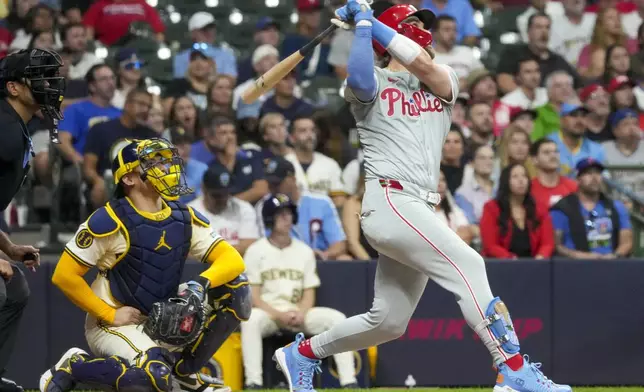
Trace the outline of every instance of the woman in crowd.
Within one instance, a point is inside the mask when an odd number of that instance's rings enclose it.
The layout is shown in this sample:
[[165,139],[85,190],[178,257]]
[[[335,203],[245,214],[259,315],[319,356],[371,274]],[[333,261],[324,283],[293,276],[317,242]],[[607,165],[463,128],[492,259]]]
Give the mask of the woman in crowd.
[[447,186],[446,176],[441,169],[437,191],[441,198],[440,203],[434,207],[436,215],[439,219],[445,222],[454,232],[458,234],[461,239],[469,245],[471,244],[474,237],[478,235],[478,230],[475,225],[471,225],[464,212],[457,204]]
[[25,28],[16,31],[14,40],[11,43],[9,50],[11,52],[17,51],[23,49],[27,49],[35,34],[39,33],[46,32],[51,34],[54,48],[58,49],[62,47],[61,39],[56,27],[55,14],[54,10],[43,3],[39,3],[30,9],[26,16],[27,24]]
[[46,31],[40,32],[34,32],[31,36],[29,43],[26,49],[40,48],[41,49],[55,50],[55,38],[52,32]]
[[530,141],[530,137],[527,131],[515,124],[511,124],[504,131],[499,141],[497,152],[498,157],[495,163],[495,170],[493,175],[494,179],[498,179],[502,170],[509,165],[516,163],[524,165],[528,171],[529,178],[533,178],[535,170],[529,158]]
[[135,50],[127,48],[124,48],[119,51],[116,56],[116,65],[115,69],[117,80],[117,88],[111,102],[113,106],[123,110],[127,94],[134,88],[143,87],[145,86],[145,80],[143,76],[142,69],[144,62],[139,57]]
[[342,221],[347,241],[347,251],[357,260],[370,260],[378,257],[378,252],[373,249],[366,239],[362,231],[360,223],[360,219],[362,200],[365,190],[364,185],[365,179],[364,167],[362,163],[360,170],[360,175],[357,181],[357,189],[356,193],[348,197],[344,203],[341,211],[342,215]]
[[589,79],[596,79],[601,77],[604,72],[607,61],[608,54],[607,49],[613,45],[619,45],[626,49],[627,53],[633,53],[637,51],[637,42],[628,38],[623,29],[618,11],[614,8],[607,8],[597,14],[597,19],[590,44],[586,45],[582,50],[579,57],[577,65],[580,75]]
[[201,133],[200,124],[197,107],[189,97],[185,96],[181,96],[174,100],[169,112],[168,125],[170,128],[175,127],[181,127],[191,136],[196,140],[201,139]]
[[503,169],[499,183],[499,187],[496,197],[485,204],[480,223],[480,229],[483,250],[482,254],[487,257],[513,259],[525,257],[533,257],[537,259],[542,259],[551,257],[554,251],[554,233],[551,219],[547,207],[543,205],[537,205],[530,193],[530,182],[526,168],[520,164],[514,163]]
[[216,74],[216,65],[213,59],[202,52],[198,50],[193,50],[190,54],[190,62],[184,79],[174,79],[167,88],[164,97],[163,106],[168,114],[175,100],[182,96],[186,96],[190,98],[194,104],[201,112],[207,110],[208,96],[207,97],[208,89]]
[[207,110],[206,109],[207,115],[211,116],[222,115],[230,117],[234,117],[234,113],[232,106],[233,89],[235,85],[235,80],[232,76],[224,74],[217,74],[208,88],[207,95],[208,99]]
[[604,70],[605,70],[602,79],[603,83],[607,84],[614,78],[620,76],[626,76],[630,77],[631,73],[630,56],[625,47],[621,45],[611,45],[606,51],[606,56]]
[[[481,145],[474,151],[472,163],[466,166],[471,167],[469,175],[464,174],[462,183],[456,192],[456,199],[461,198],[473,207],[475,224],[480,220],[484,204],[494,196],[495,183],[492,176],[493,172],[495,155],[493,149],[487,145]],[[448,176],[450,174],[444,173]]]
[[441,167],[446,176],[448,189],[450,193],[454,194],[461,185],[463,180],[464,168],[463,160],[465,139],[458,126],[453,124],[447,135],[442,151],[442,158]]

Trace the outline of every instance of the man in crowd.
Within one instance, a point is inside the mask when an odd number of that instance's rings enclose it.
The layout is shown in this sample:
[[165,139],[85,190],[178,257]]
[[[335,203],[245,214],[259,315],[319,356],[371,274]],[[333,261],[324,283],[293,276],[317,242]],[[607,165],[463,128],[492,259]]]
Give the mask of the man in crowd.
[[551,208],[551,212],[556,242],[556,251],[559,256],[578,259],[612,259],[622,257],[628,257],[631,253],[633,245],[633,233],[627,209],[620,201],[608,199],[601,191],[603,164],[591,158],[586,158],[578,162],[576,168],[579,187],[578,191],[563,198]]
[[557,131],[560,127],[560,119],[559,115],[562,105],[567,102],[571,102],[575,97],[575,92],[573,86],[573,80],[571,76],[564,71],[554,71],[546,80],[546,86],[548,98],[548,103],[536,109],[537,115],[531,137],[533,141],[538,140],[545,137],[551,133]]
[[484,68],[480,68],[472,71],[468,77],[467,84],[469,87],[470,102],[483,102],[488,104],[490,108],[492,117],[492,127],[495,136],[499,136],[509,123],[510,114],[513,108],[501,101],[498,97],[498,89],[497,84],[492,74]]
[[[260,47],[264,45],[269,45],[273,47],[277,47],[280,39],[280,24],[272,18],[268,16],[262,16],[257,22],[255,26],[255,32],[253,38],[254,44],[256,48]],[[252,55],[243,59],[238,62],[238,72],[237,83],[240,84],[250,79],[254,79],[262,74],[257,72],[253,64]]]
[[89,130],[84,148],[83,163],[83,172],[85,179],[91,188],[89,196],[93,209],[98,208],[106,202],[108,197],[104,175],[106,171],[111,169],[113,159],[116,155],[112,148],[125,139],[136,139],[140,140],[157,137],[156,132],[145,125],[152,103],[153,96],[145,89],[136,89],[130,91],[127,97],[123,113],[119,118],[97,124]]
[[464,161],[468,162],[472,160],[475,151],[482,145],[486,145],[493,146],[494,140],[492,112],[489,105],[484,102],[472,102],[468,108],[467,116],[470,126],[471,135],[466,141],[464,156]]
[[[258,118],[262,103],[267,97],[273,94],[273,91],[268,92],[253,103],[246,104],[240,100],[243,92],[255,83],[255,78],[250,78],[236,87],[233,92],[232,103],[232,108],[237,111],[237,119],[254,118]],[[256,48],[253,52],[251,59],[252,66],[257,75],[262,75],[279,62],[279,52],[273,45],[265,44]]]
[[202,195],[188,204],[203,214],[209,220],[214,233],[219,235],[230,244],[243,256],[250,245],[260,237],[260,233],[255,210],[251,204],[231,195],[238,193],[234,188],[231,175],[222,165],[212,165],[203,176],[202,189]]
[[538,62],[532,57],[519,59],[515,81],[518,87],[504,96],[500,101],[510,106],[525,109],[533,109],[545,105],[548,100],[546,88],[540,87],[541,83],[541,75]]
[[615,140],[608,141],[602,144],[605,152],[605,164],[608,166],[614,165],[621,166],[630,166],[640,170],[611,171],[611,178],[624,185],[630,190],[640,197],[644,197],[644,173],[641,169],[644,165],[644,145],[641,141],[642,130],[640,129],[638,113],[634,110],[630,109],[621,109],[611,115],[611,125]]
[[103,63],[95,55],[87,50],[87,42],[86,27],[79,23],[72,23],[65,26],[61,32],[64,48],[70,53],[71,57],[69,66],[69,75],[70,79],[84,79],[89,69],[96,64]]
[[170,127],[170,139],[177,149],[180,157],[183,161],[183,167],[187,185],[194,192],[183,195],[178,199],[182,202],[187,204],[201,195],[203,177],[209,166],[204,163],[191,158],[191,151],[194,140],[194,136],[183,128],[179,126]]
[[609,115],[611,111],[610,104],[610,98],[609,94],[604,87],[598,84],[592,84],[581,90],[579,97],[582,103],[589,111],[587,118],[585,136],[592,141],[601,142],[614,139],[609,122]]
[[552,18],[552,29],[550,43],[550,47],[553,52],[563,57],[571,65],[576,66],[580,54],[583,48],[590,43],[596,20],[596,14],[585,12],[586,4],[586,0],[562,0],[564,11],[563,15]]
[[456,41],[464,45],[473,46],[478,42],[481,32],[474,19],[474,10],[470,2],[466,0],[423,0],[421,8],[431,10],[437,16],[448,15],[452,17],[456,20],[457,32]]
[[520,15],[517,18],[517,30],[519,31],[522,41],[526,43],[528,42],[528,21],[531,16],[537,13],[543,13],[547,15],[552,19],[561,15],[563,15],[564,11],[562,4],[558,1],[544,0],[530,0],[529,2],[530,6]]
[[269,97],[262,105],[259,116],[263,117],[264,114],[276,112],[282,114],[286,119],[289,124],[296,118],[302,116],[308,116],[313,115],[314,107],[303,99],[296,96],[295,92],[297,80],[293,71],[278,82],[275,86],[273,96]]
[[587,158],[591,158],[599,162],[604,162],[604,151],[601,145],[585,137],[586,119],[589,110],[583,106],[570,104],[567,103],[562,105],[561,114],[561,128],[560,132],[551,133],[548,137],[556,143],[560,154],[561,165],[560,174],[570,177],[574,177],[575,173],[574,169],[579,162]]
[[537,203],[550,207],[569,194],[577,191],[577,182],[571,179],[563,176],[559,173],[560,160],[558,148],[556,143],[549,139],[545,138],[537,141],[530,146],[530,153],[536,171],[536,175],[531,181],[530,193]]

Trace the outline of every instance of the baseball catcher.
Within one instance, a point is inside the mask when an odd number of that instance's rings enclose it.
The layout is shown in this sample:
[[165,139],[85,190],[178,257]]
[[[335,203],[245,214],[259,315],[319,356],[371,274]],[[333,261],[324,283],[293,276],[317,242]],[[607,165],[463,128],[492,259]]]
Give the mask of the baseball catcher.
[[[93,356],[76,347],[68,350],[56,364],[41,376],[39,390],[51,392],[70,391],[78,383],[123,391],[169,391],[173,390],[210,391],[223,387],[219,381],[198,373],[226,339],[251,314],[250,290],[243,272],[245,268],[242,258],[234,248],[212,232],[208,220],[200,213],[176,200],[191,191],[185,184],[182,161],[173,145],[163,138],[129,142],[117,155],[113,163],[113,171],[116,184],[115,198],[97,210],[79,227],[75,236],[66,246],[51,280],[73,303],[88,313],[85,325],[85,335]],[[184,265],[188,255],[211,265],[199,276],[185,283],[180,282]],[[82,277],[94,266],[100,272],[90,287]]]

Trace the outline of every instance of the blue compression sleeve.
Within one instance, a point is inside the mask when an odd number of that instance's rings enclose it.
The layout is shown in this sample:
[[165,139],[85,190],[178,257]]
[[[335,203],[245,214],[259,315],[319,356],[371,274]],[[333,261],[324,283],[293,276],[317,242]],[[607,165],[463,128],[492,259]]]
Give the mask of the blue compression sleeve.
[[388,48],[390,44],[393,39],[398,33],[393,29],[374,18],[373,17],[372,22],[372,30],[373,38],[385,48]]
[[357,26],[355,32],[355,34],[351,48],[347,66],[348,77],[347,84],[351,89],[356,97],[363,102],[371,102],[377,93],[377,85],[374,73],[374,57],[372,47],[372,26]]

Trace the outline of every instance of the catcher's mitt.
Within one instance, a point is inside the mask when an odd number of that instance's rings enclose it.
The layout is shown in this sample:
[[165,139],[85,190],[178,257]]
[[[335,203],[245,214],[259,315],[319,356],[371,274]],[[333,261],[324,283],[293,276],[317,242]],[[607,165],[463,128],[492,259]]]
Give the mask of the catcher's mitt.
[[194,341],[199,335],[203,329],[206,318],[206,311],[199,298],[195,295],[189,295],[184,297],[167,299],[167,301],[155,303],[144,326],[144,331],[148,336],[154,340],[177,346],[184,346]]

